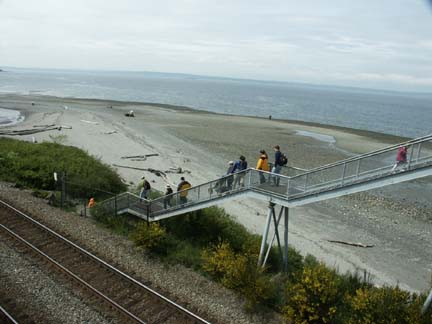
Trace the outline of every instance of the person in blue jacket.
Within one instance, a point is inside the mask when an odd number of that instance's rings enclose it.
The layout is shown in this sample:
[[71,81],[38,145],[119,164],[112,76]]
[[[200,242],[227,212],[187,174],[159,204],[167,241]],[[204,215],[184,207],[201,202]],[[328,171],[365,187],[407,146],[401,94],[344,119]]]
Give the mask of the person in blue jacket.
[[[280,150],[280,146],[279,145],[275,145],[274,148],[275,153],[275,157],[274,164],[272,169],[272,173],[279,174],[281,173],[282,164],[281,157],[282,159],[282,154]],[[278,176],[274,176],[276,177],[273,177],[274,184],[275,186],[279,186],[280,179]]]
[[242,154],[239,159],[235,162],[233,170],[233,173],[235,173],[235,178],[233,187],[234,189],[238,186],[244,187],[244,182],[245,174],[246,174],[245,170],[247,170],[248,164],[245,157]]

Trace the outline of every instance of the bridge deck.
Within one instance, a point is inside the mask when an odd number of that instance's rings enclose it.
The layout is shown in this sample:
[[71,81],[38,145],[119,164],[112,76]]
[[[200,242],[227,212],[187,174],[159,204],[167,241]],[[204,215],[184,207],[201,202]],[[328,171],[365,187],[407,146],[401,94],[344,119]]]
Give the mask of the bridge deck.
[[[418,178],[432,175],[432,134],[424,137],[344,160],[310,170],[294,176],[281,175],[250,169],[193,187],[184,192],[179,192],[149,201],[140,199],[135,194],[125,193],[116,198],[114,207],[113,199],[103,202],[107,206],[117,209],[119,213],[127,212],[149,220],[154,221],[219,204],[231,199],[237,199],[246,195],[269,201],[288,207],[298,206],[357,192],[368,190]],[[394,163],[398,150],[401,146],[406,146],[408,150],[406,162],[394,169]],[[181,198],[186,194],[186,200]]]

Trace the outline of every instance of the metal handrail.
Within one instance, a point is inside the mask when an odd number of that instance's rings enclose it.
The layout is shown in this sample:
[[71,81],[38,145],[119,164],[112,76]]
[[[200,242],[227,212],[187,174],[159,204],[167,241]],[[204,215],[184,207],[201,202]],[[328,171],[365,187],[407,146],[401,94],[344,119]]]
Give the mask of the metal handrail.
[[[289,176],[251,168],[231,174],[179,191],[151,200],[143,199],[132,193],[126,194],[136,198],[132,204],[128,202],[128,208],[135,207],[142,210],[144,206],[146,211],[136,210],[150,217],[153,215],[174,210],[220,198],[222,194],[235,194],[247,191],[254,191],[265,192],[275,196],[284,197],[288,200],[297,196],[315,192],[320,189],[325,190],[368,180],[372,176],[386,176],[390,170],[391,164],[382,165],[383,159],[370,161],[372,165],[367,164],[367,169],[360,170],[360,161],[390,152],[401,146],[412,146],[407,166],[408,169],[430,160],[432,156],[429,149],[423,152],[428,156],[420,157],[421,143],[432,140],[432,134],[423,137],[398,144],[358,156],[343,160],[310,170],[295,176]],[[278,179],[286,191],[274,190],[262,186],[260,180],[263,175],[265,179]],[[235,188],[239,183],[235,180],[234,185],[226,180],[230,178],[236,180],[236,175],[242,179],[241,187]],[[188,201],[184,203],[178,203],[183,192],[188,192]],[[325,170],[334,170],[337,174],[328,174]],[[322,177],[316,178],[316,174],[320,175],[319,171],[324,172]],[[217,196],[213,196],[213,191],[217,192]],[[166,199],[170,202],[165,206]],[[353,165],[357,160],[359,163]]]
[[162,200],[163,202],[163,199],[169,197],[173,197],[183,192],[191,191],[200,187],[204,187],[208,185],[213,183],[217,183],[224,179],[226,179],[230,177],[244,173],[245,175],[250,172],[255,171],[259,172],[273,176],[277,176],[281,178],[290,179],[291,179],[291,177],[279,174],[276,174],[269,171],[259,170],[258,170],[254,168],[249,168],[236,173],[234,173],[229,175],[225,175],[219,178],[194,186],[190,187],[190,188],[175,192],[171,194],[148,201],[151,203],[157,202],[158,200]]
[[430,140],[432,140],[432,134],[408,141],[400,143],[380,149],[367,153],[331,163],[325,165],[310,169],[307,172],[291,177],[292,178],[300,177],[309,174],[336,166],[355,161],[364,159],[373,156],[384,153],[389,152],[399,147],[406,146],[410,146]]

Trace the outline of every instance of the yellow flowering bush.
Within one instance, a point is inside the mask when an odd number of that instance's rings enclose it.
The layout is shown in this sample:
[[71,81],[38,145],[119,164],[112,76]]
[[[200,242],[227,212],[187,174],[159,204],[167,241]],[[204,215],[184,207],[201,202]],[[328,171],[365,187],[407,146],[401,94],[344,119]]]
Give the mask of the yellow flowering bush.
[[350,310],[350,317],[347,321],[348,324],[399,324],[432,323],[432,319],[429,314],[422,318],[420,315],[420,309],[424,299],[417,295],[404,291],[397,287],[391,288],[388,287],[380,288],[373,287],[368,289],[362,288],[357,290],[353,296],[347,296],[346,300]]
[[243,255],[234,253],[234,252],[228,243],[222,242],[217,245],[214,249],[205,249],[202,254],[203,262],[202,269],[222,282],[226,287],[235,288],[241,285],[241,278],[246,268],[247,257]]
[[159,225],[159,223],[155,222],[148,224],[145,222],[141,222],[136,226],[135,230],[131,233],[130,238],[136,245],[145,249],[151,249],[159,244],[166,236],[166,232],[164,228]]
[[202,269],[217,279],[225,286],[236,290],[246,297],[247,301],[246,308],[250,310],[259,304],[264,304],[269,300],[275,296],[275,288],[268,276],[265,275],[263,270],[257,267],[257,255],[251,251],[235,253],[228,243],[222,242],[212,249],[205,249],[202,254],[203,262]]
[[294,323],[308,324],[311,323],[332,323],[336,315],[337,306],[340,301],[340,296],[338,288],[339,278],[335,272],[330,270],[320,263],[314,267],[306,266],[301,273],[298,273],[298,279],[294,282],[288,282],[286,286],[287,304],[283,309],[283,314],[286,319]]

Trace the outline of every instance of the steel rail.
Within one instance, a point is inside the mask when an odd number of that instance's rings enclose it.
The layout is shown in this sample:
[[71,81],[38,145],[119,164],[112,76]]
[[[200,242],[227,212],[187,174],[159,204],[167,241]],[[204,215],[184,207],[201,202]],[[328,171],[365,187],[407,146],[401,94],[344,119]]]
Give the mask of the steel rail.
[[[205,320],[181,306],[172,301],[149,287],[145,285],[116,268],[89,252],[79,246],[51,229],[22,212],[1,199],[0,204],[5,206],[14,211],[29,221],[35,224],[62,241],[68,244],[92,259],[98,262],[110,270],[142,288],[154,296],[165,302],[175,309],[177,309],[190,318],[200,323],[207,324],[211,323]],[[146,323],[139,319],[137,320],[141,323]],[[0,224],[4,228],[8,230],[7,228]],[[56,262],[55,260],[52,261]]]
[[18,323],[4,308],[0,306],[0,313],[1,313],[13,324],[18,324]]
[[139,323],[146,324],[146,323],[125,309],[120,305],[108,297],[88,283],[77,276],[72,272],[66,268],[46,254],[29,242],[19,235],[8,228],[2,224],[0,224],[0,227],[10,235],[20,242],[24,244],[32,250],[40,255],[63,272],[82,285],[96,295],[104,300],[130,318]]

